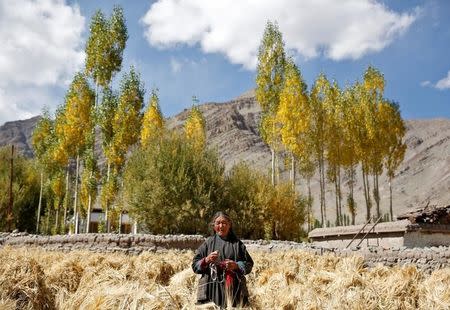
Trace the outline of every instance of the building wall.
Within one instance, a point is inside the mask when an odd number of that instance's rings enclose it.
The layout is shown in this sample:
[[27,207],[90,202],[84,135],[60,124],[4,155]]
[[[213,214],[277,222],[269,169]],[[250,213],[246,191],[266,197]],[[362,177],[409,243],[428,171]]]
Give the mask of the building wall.
[[[383,237],[377,236],[379,237],[371,237],[364,240],[360,244],[361,238],[356,238],[351,244],[348,248],[355,248],[359,244],[360,248],[374,247],[378,246],[386,248],[400,247],[404,245],[404,236],[387,236]],[[320,240],[314,240],[312,244],[319,247],[328,248],[346,248],[349,244],[352,238],[341,238],[343,239],[326,240],[328,239]]]
[[438,232],[434,232],[412,231],[414,232],[409,232],[405,234],[404,241],[404,246],[409,247],[407,248],[421,247],[444,246],[450,245],[450,233]]

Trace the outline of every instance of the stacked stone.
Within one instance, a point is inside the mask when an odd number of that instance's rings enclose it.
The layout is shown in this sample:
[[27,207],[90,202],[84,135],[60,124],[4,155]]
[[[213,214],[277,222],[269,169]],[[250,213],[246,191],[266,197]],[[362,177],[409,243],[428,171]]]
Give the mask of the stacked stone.
[[[87,250],[102,253],[123,253],[133,255],[137,255],[145,251],[158,252],[171,249],[186,250],[194,250],[199,247],[204,240],[204,236],[194,235],[182,235],[118,234],[87,234],[46,236],[23,233],[0,233],[0,248],[5,246],[18,247],[39,247],[47,250],[67,252],[77,250]],[[450,267],[450,246],[415,248],[400,247],[396,248],[384,248],[380,247],[337,249],[323,248],[315,246],[310,243],[300,243],[288,241],[244,240],[248,250],[252,253],[257,251],[270,252],[301,250],[318,255],[329,253],[341,257],[356,256],[362,256],[367,267],[373,267],[378,264],[389,266],[414,264],[420,269],[429,272],[442,268]]]
[[0,238],[0,247],[4,246],[19,247],[40,247],[48,250],[61,251],[66,252],[76,250],[86,250],[103,253],[122,253],[136,255],[146,251],[163,251],[171,249],[186,250],[193,250],[199,247],[204,240],[203,236],[195,235],[160,235],[138,234],[134,235],[126,234],[89,234],[67,235],[44,236],[40,235],[30,235],[26,233],[10,234],[1,233]]
[[365,265],[370,268],[380,264],[391,267],[397,265],[401,266],[413,264],[422,270],[429,273],[437,269],[446,268],[450,267],[450,246],[429,247],[421,248],[412,248],[400,247],[387,249],[380,247],[337,249],[339,248],[321,248],[308,243],[299,243],[283,241],[272,241],[272,242],[260,240],[254,241],[245,241],[249,251],[256,251],[273,252],[278,251],[301,250],[317,255],[332,254],[340,257],[359,256],[364,257]]

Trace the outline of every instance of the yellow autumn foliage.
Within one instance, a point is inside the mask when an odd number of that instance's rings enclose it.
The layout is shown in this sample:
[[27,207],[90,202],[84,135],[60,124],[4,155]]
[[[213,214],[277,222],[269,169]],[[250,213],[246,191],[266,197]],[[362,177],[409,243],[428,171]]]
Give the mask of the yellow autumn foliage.
[[164,119],[160,110],[159,104],[159,100],[156,92],[153,90],[149,105],[149,106],[143,117],[141,135],[141,143],[143,146],[147,146],[151,140],[157,137],[161,136],[164,125]]
[[196,149],[204,149],[206,142],[206,132],[205,121],[204,117],[202,113],[197,106],[193,106],[189,115],[185,123],[184,129],[186,138],[193,143]]

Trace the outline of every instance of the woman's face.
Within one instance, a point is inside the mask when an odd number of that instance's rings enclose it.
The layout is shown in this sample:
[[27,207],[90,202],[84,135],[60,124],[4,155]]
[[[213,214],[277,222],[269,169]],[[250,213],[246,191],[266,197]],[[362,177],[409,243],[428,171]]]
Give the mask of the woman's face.
[[231,227],[231,223],[230,222],[227,218],[220,216],[214,220],[214,230],[218,235],[222,237],[226,237],[228,234]]

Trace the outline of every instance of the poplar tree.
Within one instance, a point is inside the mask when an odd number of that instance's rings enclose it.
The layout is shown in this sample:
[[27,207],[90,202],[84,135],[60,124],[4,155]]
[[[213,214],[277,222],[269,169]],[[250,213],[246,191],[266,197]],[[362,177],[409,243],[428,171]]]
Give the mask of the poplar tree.
[[402,162],[404,158],[407,147],[403,140],[406,130],[405,124],[400,114],[399,104],[389,101],[384,101],[380,107],[380,116],[382,124],[380,128],[383,132],[383,138],[385,142],[385,150],[384,163],[387,170],[387,175],[389,179],[389,211],[391,222],[393,219],[392,192],[392,181],[395,175],[395,172]]
[[102,136],[102,145],[103,153],[105,154],[107,167],[106,174],[103,178],[101,194],[101,204],[104,211],[109,210],[109,207],[113,201],[118,190],[117,175],[116,171],[113,167],[115,152],[112,144],[114,140],[115,130],[113,124],[118,105],[118,96],[111,88],[107,87],[103,89],[102,100],[98,110],[98,122]]
[[141,135],[141,145],[145,147],[149,144],[149,142],[158,137],[161,137],[164,126],[164,119],[161,112],[159,105],[159,100],[157,90],[153,90],[151,95],[149,104],[147,109],[143,117]]
[[204,150],[206,143],[206,126],[204,117],[202,113],[196,104],[196,97],[193,98],[194,103],[189,115],[185,123],[184,130],[187,140],[191,142],[196,150]]
[[285,81],[284,86],[280,94],[280,102],[277,114],[277,121],[281,126],[280,130],[281,140],[283,144],[291,154],[291,180],[293,189],[295,189],[295,163],[296,159],[306,158],[307,153],[307,133],[309,129],[310,116],[308,102],[308,97],[306,91],[306,84],[303,79],[299,70],[291,58],[286,62]]
[[[86,54],[85,71],[88,76],[92,77],[95,85],[95,106],[99,108],[98,112],[101,116],[100,125],[104,140],[110,141],[112,136],[106,137],[111,132],[106,132],[105,127],[113,128],[104,123],[112,124],[112,118],[114,113],[101,113],[106,111],[111,112],[112,104],[111,96],[101,102],[107,105],[98,107],[99,99],[99,88],[103,88],[103,95],[109,95],[110,91],[109,87],[115,74],[121,70],[123,54],[128,36],[123,10],[120,6],[115,6],[109,19],[108,20],[100,10],[96,11],[91,20],[90,29],[90,35],[86,43],[85,50]],[[111,161],[108,158],[106,183],[110,180]],[[92,146],[94,149],[95,143],[95,130],[93,127],[93,139]],[[91,179],[95,171],[90,171]],[[103,184],[103,188],[107,188],[108,184]],[[91,168],[97,171],[97,166]],[[108,155],[104,152],[107,159]],[[104,141],[103,146],[106,146]]]
[[122,8],[115,5],[111,16],[108,20],[100,10],[96,11],[91,20],[90,29],[90,35],[86,43],[85,50],[86,54],[85,71],[88,76],[92,77],[96,86],[96,96],[98,92],[98,87],[105,87],[109,85],[115,73],[121,70],[123,56],[123,52],[126,46],[128,35]]
[[355,223],[357,206],[354,197],[354,187],[356,183],[356,167],[359,161],[358,152],[358,135],[362,124],[358,118],[357,108],[359,108],[354,85],[349,87],[344,90],[342,97],[342,109],[343,113],[342,134],[342,140],[344,141],[342,145],[342,165],[345,170],[345,174],[348,180],[347,182],[349,191],[347,198],[347,207],[351,216],[351,224],[354,225]]
[[[378,178],[382,174],[383,166],[383,149],[382,140],[384,139],[380,125],[379,109],[383,99],[383,95],[385,84],[384,78],[381,72],[370,65],[365,72],[363,85],[366,93],[365,96],[366,125],[369,142],[369,151],[368,155],[369,165],[369,171],[367,171],[373,175],[373,191],[374,199],[376,204],[377,218],[381,217],[380,204],[380,200]],[[367,177],[367,188],[369,182]]]
[[321,73],[313,85],[310,95],[311,123],[310,130],[310,137],[311,137],[315,160],[319,169],[320,197],[320,203],[321,223],[322,227],[327,221],[326,211],[325,190],[326,183],[325,176],[325,154],[327,126],[326,119],[327,119],[325,105],[327,100],[329,100],[330,84],[325,75]]
[[[135,71],[134,67],[131,67],[129,72],[124,74],[120,84],[120,90],[117,108],[112,123],[112,131],[114,134],[111,141],[109,153],[114,170],[114,179],[119,177],[122,173],[126,158],[127,153],[132,145],[136,144],[140,136],[142,120],[141,110],[143,106],[145,90],[139,73]],[[106,204],[105,216],[107,227],[109,233],[109,206]],[[119,187],[116,182],[116,186],[111,186],[110,189],[118,189]]]
[[370,161],[369,161],[371,149],[371,142],[369,138],[368,121],[367,94],[362,84],[357,82],[354,86],[354,98],[357,102],[353,110],[355,131],[354,136],[356,143],[356,153],[361,165],[361,168],[363,184],[364,196],[366,204],[366,221],[371,221],[371,216],[372,200],[371,200],[369,179],[368,178],[370,170]]
[[38,122],[33,132],[31,141],[35,156],[39,165],[40,175],[40,186],[38,208],[37,214],[36,229],[36,233],[39,233],[40,214],[41,214],[44,179],[44,174],[47,169],[49,164],[52,160],[51,152],[53,145],[55,141],[54,136],[54,122],[52,121],[48,110],[44,109],[42,117]]
[[52,193],[53,201],[53,207],[55,211],[55,220],[53,229],[51,233],[58,234],[60,231],[60,212],[65,199],[66,192],[65,191],[66,183],[64,172],[61,166],[57,166],[51,177],[49,186]]
[[65,112],[65,105],[59,105],[56,110],[55,115],[55,142],[52,153],[52,157],[55,162],[59,165],[63,167],[65,166],[66,172],[65,186],[64,207],[62,227],[63,232],[66,233],[66,229],[67,217],[69,208],[70,200],[70,185],[71,181],[70,172],[70,158],[69,154],[70,150],[70,143],[68,143],[65,134],[64,136]]
[[69,157],[76,159],[76,164],[74,199],[75,233],[78,233],[78,222],[79,218],[78,209],[78,185],[80,161],[80,157],[85,149],[88,141],[88,137],[92,132],[94,124],[92,117],[92,110],[94,107],[94,93],[90,87],[84,75],[78,72],[75,76],[66,95],[64,111],[64,115],[57,124],[56,129],[56,133],[58,137],[59,148],[61,148],[60,153],[67,153]]
[[275,119],[279,104],[280,98],[280,94],[284,84],[285,68],[285,59],[284,44],[281,33],[277,24],[269,21],[266,25],[262,40],[259,48],[256,81],[256,101],[260,104],[262,111],[262,116],[260,126],[261,136],[271,149],[272,159],[271,176],[272,184],[275,184],[275,154],[279,143],[278,130]]
[[342,163],[342,156],[344,140],[343,139],[343,125],[345,121],[343,113],[341,89],[340,88],[335,81],[330,87],[328,92],[327,99],[324,104],[326,120],[326,137],[325,141],[326,147],[326,158],[328,166],[327,172],[328,180],[334,184],[335,190],[336,222],[337,227],[338,226],[342,225],[341,188],[341,174],[340,174]]

